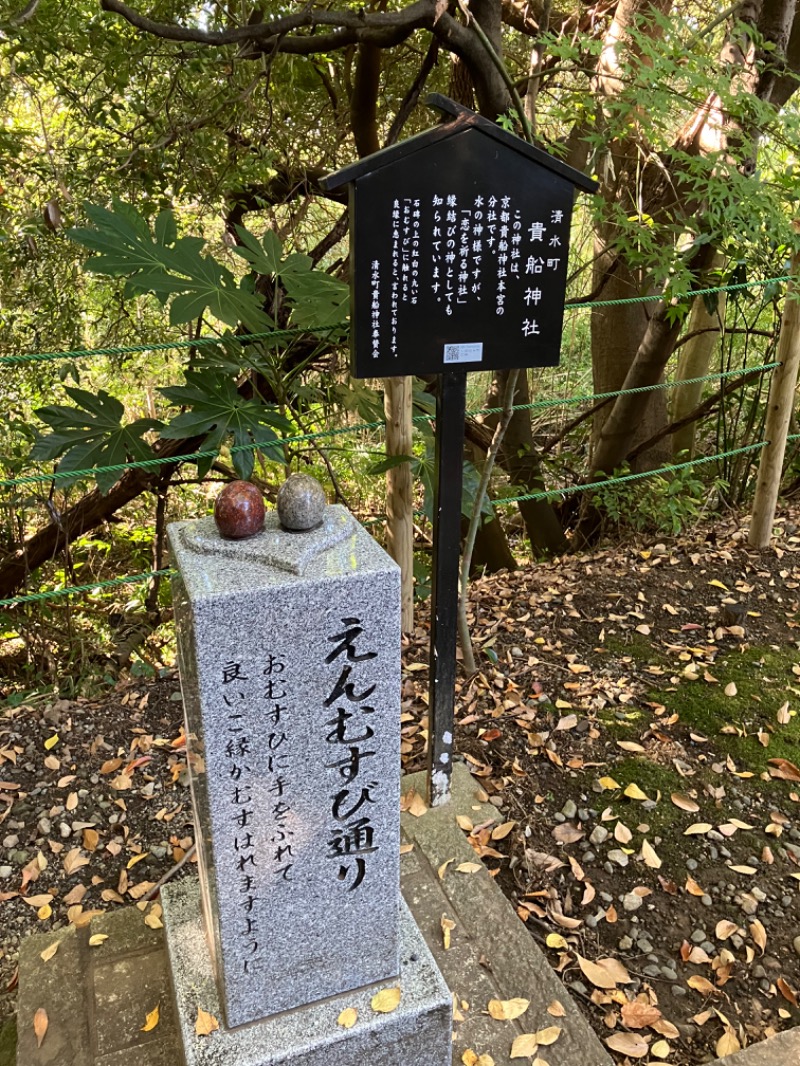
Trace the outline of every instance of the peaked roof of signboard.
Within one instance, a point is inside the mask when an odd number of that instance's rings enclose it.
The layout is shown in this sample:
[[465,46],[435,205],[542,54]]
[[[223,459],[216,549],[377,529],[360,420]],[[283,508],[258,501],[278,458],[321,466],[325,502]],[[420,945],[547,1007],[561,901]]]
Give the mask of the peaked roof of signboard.
[[437,126],[370,155],[324,178],[321,183],[326,190],[333,190],[399,161],[468,129],[473,129],[556,174],[581,190],[594,193],[599,184],[583,173],[544,151],[533,146],[480,115],[440,94],[428,95],[426,102],[430,107],[454,118]]

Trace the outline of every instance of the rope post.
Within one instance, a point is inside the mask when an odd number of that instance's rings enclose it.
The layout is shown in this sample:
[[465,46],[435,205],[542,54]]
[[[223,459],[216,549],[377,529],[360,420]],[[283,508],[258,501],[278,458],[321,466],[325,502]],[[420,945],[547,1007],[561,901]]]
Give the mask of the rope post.
[[[413,631],[413,542],[414,532],[413,519],[413,477],[410,463],[406,462],[386,470],[387,547],[390,555],[401,568],[401,627],[404,634]],[[412,455],[413,441],[412,402],[413,378],[408,376],[388,378],[384,380],[384,406],[386,421],[386,457]]]
[[792,278],[787,287],[777,355],[780,364],[774,371],[770,385],[765,431],[767,443],[760,460],[748,540],[751,547],[766,548],[770,541],[780,485],[788,430],[793,408],[800,361],[800,301],[797,297],[796,276],[800,267],[800,252],[792,256],[791,269]]

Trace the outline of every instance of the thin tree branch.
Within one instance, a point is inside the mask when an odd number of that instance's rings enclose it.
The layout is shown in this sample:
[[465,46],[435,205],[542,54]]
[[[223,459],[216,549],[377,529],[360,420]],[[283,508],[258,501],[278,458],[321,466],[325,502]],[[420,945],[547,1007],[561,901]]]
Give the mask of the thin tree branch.
[[284,36],[298,30],[327,26],[350,31],[356,36],[344,35],[336,39],[348,44],[361,39],[374,39],[370,34],[401,30],[410,33],[415,28],[431,24],[434,17],[434,6],[431,0],[419,0],[400,11],[383,12],[353,11],[336,11],[313,8],[309,2],[299,12],[266,22],[252,24],[219,31],[209,31],[173,23],[165,23],[150,19],[120,0],[101,0],[101,9],[121,16],[134,27],[161,39],[202,44],[219,47],[247,42],[257,42],[262,45],[268,45],[276,38],[284,37],[279,46],[280,51],[295,51],[286,45],[304,43],[313,51],[325,51],[330,47],[333,34],[302,38],[288,39]]

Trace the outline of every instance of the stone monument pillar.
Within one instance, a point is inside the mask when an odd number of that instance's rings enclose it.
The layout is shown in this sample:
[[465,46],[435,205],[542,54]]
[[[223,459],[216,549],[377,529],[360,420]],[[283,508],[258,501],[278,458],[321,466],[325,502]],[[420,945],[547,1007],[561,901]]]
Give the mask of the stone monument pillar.
[[[169,955],[187,1065],[258,1066],[294,1062],[301,1064],[447,1066],[451,1058],[450,995],[399,893],[400,710],[400,580],[397,566],[344,508],[310,500],[307,491],[291,492],[292,478],[282,490],[281,514],[267,513],[262,530],[242,540],[222,536],[211,518],[173,524],[168,531],[177,569],[174,596],[200,874],[200,890],[188,881],[162,892]],[[388,1014],[372,1009],[372,999],[380,987],[400,988],[400,1005]],[[198,1008],[220,1016],[224,1029],[201,1038],[193,1031]],[[337,1020],[348,1006],[357,1010],[356,1024],[347,1029]]]

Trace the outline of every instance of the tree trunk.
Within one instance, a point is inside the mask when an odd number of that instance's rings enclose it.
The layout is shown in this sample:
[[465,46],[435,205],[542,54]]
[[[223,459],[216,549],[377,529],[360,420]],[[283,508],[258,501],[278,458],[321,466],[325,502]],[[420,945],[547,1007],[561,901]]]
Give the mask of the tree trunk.
[[[761,455],[748,541],[752,547],[765,548],[769,544],[781,478],[787,433],[793,408],[800,360],[800,303],[796,297],[796,287],[793,281],[788,285],[779,341],[778,358],[780,365],[772,374],[765,429],[765,437],[768,442]],[[795,276],[800,268],[800,253],[793,256],[790,273]]]
[[[591,314],[591,343],[594,392],[598,394],[620,390],[631,367],[646,332],[654,304],[636,303],[610,307],[593,308]],[[649,290],[640,277],[629,270],[623,260],[619,259],[606,242],[602,229],[596,238],[593,289],[602,286],[602,300],[619,300],[648,294]],[[662,392],[637,397],[642,409],[639,427],[631,442],[633,446],[654,436],[666,420],[666,403]],[[634,471],[654,469],[668,461],[668,441],[640,455],[634,464]],[[613,403],[600,408],[593,421],[592,445],[593,455],[599,446],[604,427],[613,410]]]
[[[498,461],[507,472],[512,483],[521,487],[524,493],[537,493],[546,489],[539,459],[535,451],[530,412],[525,410],[516,410],[506,431]],[[546,501],[526,501],[518,505],[524,521],[534,555],[550,555],[563,553],[568,546],[558,518],[550,503]],[[500,407],[509,371],[499,371],[495,377],[487,397],[486,407]],[[515,398],[515,405],[525,405],[531,401],[527,374],[520,373]],[[493,427],[497,420],[497,414],[486,418],[486,424]]]
[[[709,370],[711,357],[717,344],[724,321],[727,295],[719,292],[717,306],[713,313],[709,312],[703,297],[696,297],[687,324],[686,334],[697,333],[682,348],[676,372],[676,378],[681,381],[706,376]],[[703,383],[678,385],[673,391],[670,415],[672,422],[679,422],[699,405],[703,390]],[[672,456],[676,461],[684,452],[693,457],[697,424],[693,422],[674,432],[672,439]],[[722,257],[717,255],[713,264],[716,268],[722,265]]]

